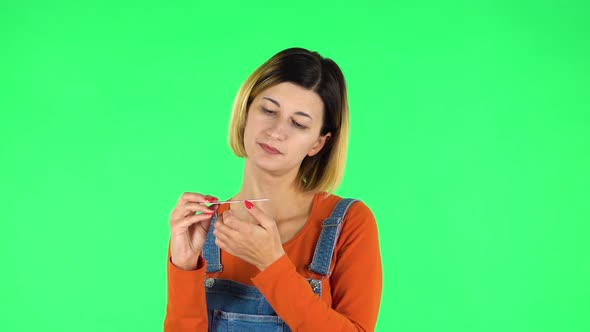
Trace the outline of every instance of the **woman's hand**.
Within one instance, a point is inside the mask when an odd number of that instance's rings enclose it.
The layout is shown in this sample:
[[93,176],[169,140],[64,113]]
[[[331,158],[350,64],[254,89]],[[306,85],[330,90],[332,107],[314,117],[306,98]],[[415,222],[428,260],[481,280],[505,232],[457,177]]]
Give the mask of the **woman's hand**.
[[247,201],[245,203],[247,210],[254,218],[256,223],[247,222],[240,220],[229,211],[224,212],[221,218],[216,221],[213,233],[216,238],[215,243],[223,250],[255,266],[261,271],[265,269],[285,254],[275,220],[265,214],[251,203]]
[[[203,202],[216,202],[218,199],[212,196],[189,192],[185,192],[180,198],[176,206],[172,211],[170,217],[171,241],[171,258],[174,265],[185,270],[194,270],[197,266],[198,259],[207,236],[213,213],[218,207],[218,205],[214,205],[209,208]],[[202,212],[199,214],[194,214],[197,212]]]

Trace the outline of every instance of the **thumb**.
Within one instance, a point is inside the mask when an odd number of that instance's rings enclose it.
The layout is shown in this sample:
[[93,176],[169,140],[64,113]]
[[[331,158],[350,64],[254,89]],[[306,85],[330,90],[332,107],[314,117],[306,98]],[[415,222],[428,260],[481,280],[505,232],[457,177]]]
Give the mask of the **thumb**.
[[204,220],[194,225],[194,230],[191,235],[190,229],[189,232],[189,239],[192,241],[196,241],[198,242],[203,241],[203,244],[206,239],[211,225],[211,218]]
[[200,223],[200,225],[204,231],[204,233],[208,233],[212,220],[212,218],[208,218],[210,219],[205,220]]
[[246,208],[246,209],[263,228],[268,229],[273,227],[276,226],[276,222],[270,217],[267,215],[261,210],[255,206],[251,202],[246,200],[244,203]]

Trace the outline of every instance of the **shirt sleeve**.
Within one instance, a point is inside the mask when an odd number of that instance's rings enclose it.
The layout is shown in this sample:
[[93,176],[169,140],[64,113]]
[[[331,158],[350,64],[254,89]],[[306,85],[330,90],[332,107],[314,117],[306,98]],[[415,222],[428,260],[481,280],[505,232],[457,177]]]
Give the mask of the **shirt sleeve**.
[[201,257],[198,258],[197,268],[191,271],[183,270],[175,266],[171,261],[170,248],[168,251],[167,274],[167,300],[166,315],[164,321],[164,332],[208,331],[208,321],[206,299],[204,285],[206,266],[206,261]]
[[284,255],[266,269],[252,278],[253,283],[263,294],[277,313],[294,332],[317,331],[373,331],[376,324],[382,292],[382,269],[376,221],[372,213],[364,203],[358,202],[351,206],[343,222],[342,230],[334,256],[335,262],[330,281],[332,296],[332,307],[315,295],[306,279],[296,272],[296,268],[288,256]]

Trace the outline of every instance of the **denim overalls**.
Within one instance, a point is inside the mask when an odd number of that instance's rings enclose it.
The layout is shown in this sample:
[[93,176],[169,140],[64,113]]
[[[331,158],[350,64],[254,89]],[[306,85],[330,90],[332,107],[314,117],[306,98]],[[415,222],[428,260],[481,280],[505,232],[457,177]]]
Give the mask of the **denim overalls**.
[[[287,325],[275,312],[271,306],[255,286],[245,285],[231,280],[215,278],[207,278],[205,282],[206,298],[209,323],[209,331],[214,332],[237,331],[255,331],[266,332],[291,331]],[[340,231],[342,219],[350,206],[357,199],[340,199],[328,218],[323,221],[322,228],[309,269],[313,272],[324,277],[331,275],[329,270],[334,250]],[[212,219],[211,226],[202,252],[207,264],[206,273],[213,273],[221,271],[222,267],[220,260],[220,250],[215,243],[215,238],[212,232],[217,218],[216,212]],[[315,294],[321,297],[321,279],[308,279],[310,286]]]

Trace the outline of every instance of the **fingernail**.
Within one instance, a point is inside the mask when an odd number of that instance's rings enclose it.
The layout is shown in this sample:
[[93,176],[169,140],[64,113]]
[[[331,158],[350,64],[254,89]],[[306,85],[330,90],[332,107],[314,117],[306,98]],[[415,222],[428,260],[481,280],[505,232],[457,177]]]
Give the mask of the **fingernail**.
[[244,203],[247,209],[251,209],[253,206],[253,204],[247,200],[244,202]]
[[206,201],[210,203],[218,201],[218,198],[208,195],[207,195],[205,199]]

